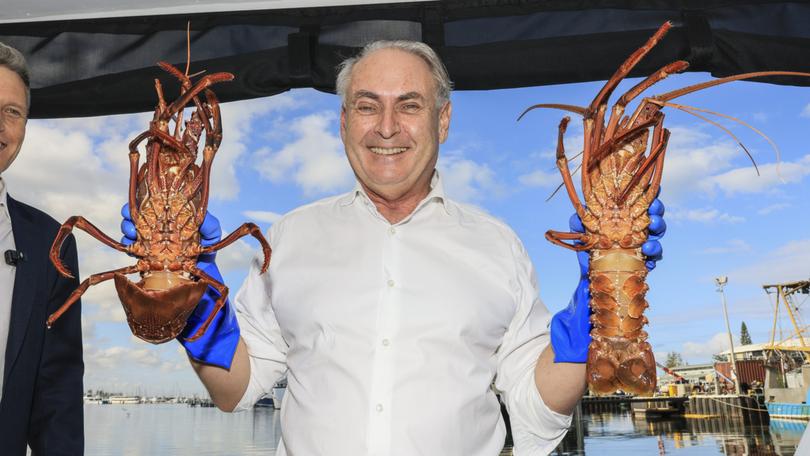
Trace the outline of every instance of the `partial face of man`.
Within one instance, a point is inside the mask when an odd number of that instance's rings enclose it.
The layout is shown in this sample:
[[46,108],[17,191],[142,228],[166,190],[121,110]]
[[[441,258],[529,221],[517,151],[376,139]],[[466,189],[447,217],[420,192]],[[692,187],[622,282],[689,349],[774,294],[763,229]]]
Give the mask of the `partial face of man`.
[[368,193],[393,204],[403,200],[422,199],[429,191],[430,179],[437,160],[439,144],[446,140],[452,110],[449,102],[440,108],[436,107],[435,84],[428,65],[422,58],[404,51],[390,48],[373,52],[355,64],[341,115],[341,134],[349,161],[357,177]]
[[18,75],[4,66],[0,66],[0,175],[8,168],[17,156],[22,145],[25,134],[27,115],[27,97],[24,83]]

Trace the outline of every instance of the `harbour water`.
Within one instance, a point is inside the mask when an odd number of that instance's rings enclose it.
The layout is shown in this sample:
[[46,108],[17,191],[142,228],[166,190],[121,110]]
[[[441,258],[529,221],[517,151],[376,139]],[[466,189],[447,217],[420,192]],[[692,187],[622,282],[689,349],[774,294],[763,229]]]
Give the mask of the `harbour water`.
[[[270,408],[256,408],[253,412],[226,414],[214,408],[191,407],[181,404],[101,405],[87,403],[85,410],[86,456],[190,455],[201,456],[226,455],[274,455],[280,436],[279,412]],[[654,455],[793,455],[806,424],[802,422],[772,421],[770,426],[748,427],[734,426],[723,420],[666,419],[662,420],[635,419],[628,411],[624,412],[583,414],[579,426],[572,428],[556,454],[609,456]]]

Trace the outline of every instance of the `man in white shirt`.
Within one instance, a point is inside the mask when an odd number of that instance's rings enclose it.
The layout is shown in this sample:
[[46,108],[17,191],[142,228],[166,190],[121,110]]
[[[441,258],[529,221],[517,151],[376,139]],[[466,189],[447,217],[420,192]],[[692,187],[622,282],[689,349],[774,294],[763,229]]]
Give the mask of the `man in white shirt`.
[[261,276],[254,267],[235,300],[242,337],[229,370],[199,362],[192,362],[216,404],[224,410],[245,409],[271,390],[273,383],[286,373],[288,385],[282,411],[282,447],[277,454],[330,455],[414,455],[418,454],[497,455],[503,446],[505,430],[491,382],[506,397],[517,454],[544,454],[552,451],[570,425],[570,413],[586,387],[584,363],[554,363],[548,335],[549,313],[539,300],[533,267],[519,240],[507,226],[484,213],[446,199],[435,168],[439,146],[447,138],[452,110],[446,70],[431,49],[418,42],[376,43],[344,66],[337,84],[343,103],[340,132],[359,185],[349,194],[323,200],[292,212],[273,226],[269,239],[275,250],[268,275]]

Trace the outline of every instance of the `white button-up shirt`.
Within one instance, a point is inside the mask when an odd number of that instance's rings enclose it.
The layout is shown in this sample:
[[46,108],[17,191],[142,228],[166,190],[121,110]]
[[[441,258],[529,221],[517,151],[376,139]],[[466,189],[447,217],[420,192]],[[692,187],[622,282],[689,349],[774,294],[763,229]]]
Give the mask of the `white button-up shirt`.
[[16,270],[15,266],[7,265],[3,257],[5,250],[15,250],[15,243],[13,235],[11,221],[8,209],[7,194],[5,183],[0,176],[0,399],[2,396],[3,376],[5,361],[5,355],[8,337],[10,321],[13,290]]
[[570,417],[554,413],[543,402],[534,383],[534,369],[538,356],[548,344],[549,313],[539,299],[533,266],[515,233],[503,223],[475,209],[446,199],[438,175],[434,175],[431,191],[410,216],[393,226],[382,217],[359,185],[350,194],[329,198],[294,210],[272,226],[269,236],[274,251],[268,273],[260,276],[258,258],[234,301],[242,333],[250,354],[251,380],[237,409],[249,408],[286,374],[288,384],[281,410],[282,436],[277,455],[400,455],[497,456],[504,445],[505,429],[492,383],[504,397],[509,411],[517,455],[545,454],[552,451],[570,425]]

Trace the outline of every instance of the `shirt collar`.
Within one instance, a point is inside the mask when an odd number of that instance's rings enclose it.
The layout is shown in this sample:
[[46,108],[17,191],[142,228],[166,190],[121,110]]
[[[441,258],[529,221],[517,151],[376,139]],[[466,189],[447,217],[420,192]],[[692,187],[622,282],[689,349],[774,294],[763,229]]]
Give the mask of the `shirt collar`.
[[[434,170],[430,184],[431,189],[428,195],[419,203],[414,211],[415,212],[427,203],[435,201],[440,203],[447,214],[449,211],[442,181],[438,170]],[[357,181],[353,190],[343,197],[340,202],[340,206],[348,206],[353,204],[359,196],[369,202],[371,201],[359,181]]]
[[4,179],[0,175],[0,217],[10,221],[10,215],[8,209],[8,199],[6,185]]

